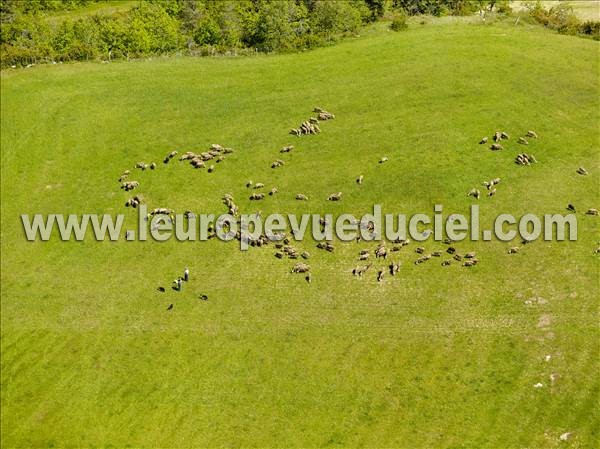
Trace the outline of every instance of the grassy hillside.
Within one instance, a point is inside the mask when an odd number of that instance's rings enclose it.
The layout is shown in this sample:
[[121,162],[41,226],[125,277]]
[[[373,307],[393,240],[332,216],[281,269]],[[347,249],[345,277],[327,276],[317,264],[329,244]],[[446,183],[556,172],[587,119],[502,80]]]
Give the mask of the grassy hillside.
[[[403,34],[376,28],[334,47],[296,55],[226,59],[159,59],[130,63],[48,66],[2,73],[1,170],[1,337],[1,438],[3,447],[91,446],[204,447],[592,447],[598,440],[598,296],[598,219],[580,212],[599,205],[598,42],[555,34],[538,28],[451,24],[443,26],[415,26]],[[19,217],[20,213],[127,213],[131,225],[135,214],[122,206],[128,195],[118,189],[118,174],[141,160],[159,162],[158,170],[134,173],[150,206],[224,213],[221,195],[232,192],[244,212],[367,212],[376,202],[392,213],[432,212],[436,202],[447,212],[466,212],[473,201],[464,194],[487,178],[502,177],[497,196],[480,200],[483,224],[499,213],[562,213],[568,202],[578,207],[579,242],[534,242],[517,255],[507,255],[508,242],[465,242],[456,245],[462,251],[476,250],[481,262],[471,270],[455,265],[445,268],[436,260],[416,267],[413,243],[396,255],[403,265],[398,276],[377,284],[373,271],[360,281],[351,275],[359,250],[374,244],[337,244],[334,253],[321,252],[310,241],[295,245],[312,253],[313,284],[289,273],[293,261],[276,260],[272,246],[241,253],[235,243],[210,242],[25,242]],[[541,138],[529,146],[540,162],[532,167],[516,167],[514,139],[503,152],[491,152],[476,143],[499,128],[514,136],[533,128]],[[236,149],[212,174],[178,163],[160,164],[168,151],[199,151],[216,142]],[[336,114],[319,135],[297,138],[286,134],[320,104]],[[247,178],[279,188],[279,195],[257,204],[248,200]],[[193,277],[181,294],[155,292],[182,272],[189,265]],[[278,171],[269,167],[283,145],[297,146]],[[345,198],[335,205],[326,201],[328,193],[342,190]],[[300,191],[312,198],[307,203],[293,200]],[[574,172],[581,165],[591,173],[585,178]],[[563,432],[574,432],[568,442],[558,441]],[[428,241],[429,252],[446,246]],[[366,177],[362,187],[353,182],[360,173]]]

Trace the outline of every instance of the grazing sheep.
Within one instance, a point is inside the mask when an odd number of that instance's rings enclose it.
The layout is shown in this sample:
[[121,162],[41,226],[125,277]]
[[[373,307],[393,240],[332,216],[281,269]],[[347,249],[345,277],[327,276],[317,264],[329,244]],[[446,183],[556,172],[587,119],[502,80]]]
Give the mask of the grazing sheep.
[[306,273],[310,271],[310,266],[304,263],[300,262],[299,262],[292,268],[291,272],[294,273]]
[[577,173],[581,175],[588,175],[588,171],[583,167],[579,167],[577,170]]
[[327,242],[324,249],[329,252],[333,252],[335,248],[334,249],[334,245],[329,242]]
[[165,288],[161,286],[160,285],[157,289],[157,291],[164,293],[165,292]]
[[364,177],[365,176],[361,175],[357,178],[356,182],[357,184],[362,185]]
[[481,193],[478,189],[474,188],[473,188],[468,192],[467,196],[476,198],[478,200],[480,197]]
[[207,301],[208,300],[208,296],[205,294],[200,294],[198,298],[204,301]]
[[516,142],[523,145],[527,145],[530,143],[523,137],[519,137],[518,141]]
[[459,254],[454,254],[453,257],[454,260],[460,261],[464,258]]
[[276,168],[284,165],[285,163],[285,162],[281,160],[277,160],[273,162],[272,161],[271,168]]
[[430,254],[434,257],[441,257],[442,254],[441,251],[435,251]]
[[423,247],[417,247],[415,250],[415,252],[419,254],[423,254],[425,250],[425,248]]
[[487,195],[489,196],[487,197],[491,197],[494,196],[497,190],[497,189],[494,188],[490,190]]
[[304,251],[301,253],[301,257],[306,260],[310,258],[310,253],[308,251]]
[[393,262],[388,266],[391,275],[393,276],[397,273],[399,272],[400,266],[399,264]]
[[207,171],[209,172],[207,173],[211,173],[215,171],[215,167],[216,166],[213,165],[209,166],[209,167]]
[[568,204],[566,209],[574,213],[576,212],[576,208],[572,204]]
[[503,149],[503,146],[501,144],[495,143],[491,145],[490,148],[493,151],[498,151]]
[[476,257],[476,253],[474,252],[469,252],[467,253],[466,253],[464,257],[466,258],[464,259],[474,259]]
[[126,182],[122,183],[121,188],[122,189],[126,191],[129,191],[139,187],[139,182],[135,181],[128,181],[130,182]]
[[264,188],[264,184],[262,183],[256,183],[253,188],[256,189]]
[[484,137],[480,140],[479,144],[481,145],[482,144],[486,144],[488,141],[488,137]]
[[499,142],[502,139],[501,134],[499,131],[496,131],[494,134],[493,139],[495,142]]
[[169,311],[173,309],[174,305],[171,303],[167,308],[166,310]]
[[304,201],[308,200],[308,197],[303,194],[297,194],[296,196],[296,200],[299,200]]
[[448,260],[444,260],[441,264],[443,266],[447,266],[451,265],[452,261],[451,259],[446,259]]
[[331,201],[340,201],[342,196],[342,192],[336,192],[338,193],[334,193],[330,195],[329,194],[328,200]]
[[591,208],[586,211],[587,216],[588,215],[596,216],[600,215],[599,209]]
[[247,181],[246,186],[248,188],[252,188],[253,186],[253,182],[254,181],[251,180]]
[[277,252],[275,253],[275,257],[276,257],[280,259],[282,259],[284,256],[285,255],[281,252]]
[[312,276],[310,272],[305,276],[305,280],[310,284],[312,280]]
[[463,266],[467,267],[471,267],[477,264],[476,263],[474,260],[468,260],[463,263]]
[[173,151],[169,153],[168,158],[171,159],[177,155],[178,153],[177,151]]
[[537,133],[534,131],[531,130],[527,132],[526,137],[536,138],[537,139],[538,137]]
[[446,252],[449,254],[454,254],[456,251],[457,250],[453,247],[451,246],[447,248]]
[[369,258],[370,254],[368,253],[364,254],[359,255],[359,260],[364,261],[362,260],[367,260]]
[[387,162],[389,160],[388,157],[382,157],[379,161],[380,164]]
[[519,252],[520,248],[518,247],[511,247],[508,251],[509,254],[515,254]]
[[184,280],[186,282],[190,281],[189,280],[189,269],[186,267],[184,271],[183,281]]
[[280,150],[280,153],[287,153],[293,150],[294,148],[294,146],[293,145],[289,145],[284,147]]
[[383,280],[384,276],[384,272],[385,271],[381,270],[379,272],[378,270],[377,281],[380,282]]
[[181,291],[182,287],[182,278],[178,278],[173,281],[173,282],[175,285],[173,286],[174,290],[179,291]]
[[275,187],[274,187],[270,190],[269,194],[270,196],[274,196],[277,192],[278,194],[278,189]]
[[375,250],[375,254],[376,258],[380,258],[381,257],[385,260],[387,257],[387,250],[385,246],[380,246]]
[[500,135],[501,139],[509,140],[510,138],[510,137],[506,132],[502,131]]

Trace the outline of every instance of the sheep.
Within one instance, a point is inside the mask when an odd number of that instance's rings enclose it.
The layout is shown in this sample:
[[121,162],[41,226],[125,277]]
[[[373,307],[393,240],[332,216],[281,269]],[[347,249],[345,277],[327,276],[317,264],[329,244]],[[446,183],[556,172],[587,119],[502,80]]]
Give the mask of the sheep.
[[176,279],[172,282],[176,285],[173,286],[173,289],[177,291],[181,291],[182,287],[182,278],[181,279],[180,277]]
[[588,215],[596,216],[600,215],[599,209],[591,208],[586,211],[587,216]]
[[566,209],[574,213],[576,212],[576,210],[575,206],[569,203],[570,204],[568,204]]
[[334,193],[330,195],[329,194],[328,200],[331,201],[340,201],[342,196],[342,192],[336,192],[338,193]]
[[451,246],[447,248],[446,252],[449,254],[454,254],[456,251],[457,250],[453,247]]
[[503,146],[501,144],[495,143],[490,146],[490,150],[494,151],[498,151],[503,149]]
[[392,262],[388,267],[391,275],[394,276],[399,271],[400,267],[400,265],[396,263]]
[[454,260],[460,261],[464,258],[459,254],[454,254],[453,257]]
[[480,197],[481,193],[478,189],[474,188],[473,188],[468,192],[467,196],[469,197],[473,197],[478,200]]
[[128,181],[130,182],[126,182],[122,183],[121,188],[122,189],[126,191],[129,191],[139,187],[139,182],[135,181]]
[[494,188],[492,189],[488,192],[487,196],[490,197],[494,196],[497,190],[497,189]]
[[246,187],[248,188],[252,188],[253,186],[253,182],[252,180],[248,180],[246,183]]
[[432,257],[441,257],[442,254],[441,251],[435,251],[431,253]]
[[378,258],[382,257],[385,260],[387,257],[387,248],[384,246],[379,246],[375,251],[375,257]]
[[581,175],[588,175],[588,171],[583,167],[579,167],[577,170],[577,173]]
[[381,270],[379,272],[378,270],[377,281],[380,282],[383,280],[384,276],[384,272],[385,271]]
[[369,258],[370,254],[368,253],[364,254],[359,255],[359,260],[364,261],[362,260],[367,260]]
[[256,183],[253,188],[256,189],[264,188],[264,184],[262,183]]
[[465,267],[471,267],[477,264],[476,263],[474,260],[468,260],[463,263],[464,268]]
[[216,166],[213,165],[209,166],[209,167],[207,171],[209,172],[207,173],[211,173],[215,171],[215,167]]
[[488,142],[488,137],[483,137],[480,141],[479,143],[480,145],[485,144]]
[[379,161],[380,164],[387,162],[389,160],[388,157],[384,157],[386,156],[382,157]]
[[500,135],[501,139],[509,140],[510,138],[510,137],[506,132],[502,131]]
[[300,194],[300,193],[296,195],[296,200],[304,201],[308,200],[308,197],[306,195],[302,194]]
[[169,153],[168,158],[171,159],[177,155],[178,153],[177,151],[173,151]]
[[476,253],[474,252],[470,252],[466,253],[464,257],[467,259],[474,259],[476,257]]
[[530,143],[523,137],[519,137],[518,141],[516,142],[523,145],[527,145]]
[[200,294],[198,298],[204,301],[207,301],[208,300],[208,296],[205,294]]
[[301,253],[301,257],[306,260],[310,258],[310,253],[308,251],[304,251]]
[[271,168],[273,168],[273,169],[284,165],[285,163],[285,162],[281,160],[277,160],[273,162],[272,161]]
[[452,261],[451,259],[446,259],[448,260],[444,260],[441,264],[443,266],[447,266],[451,265]]
[[164,293],[165,292],[165,288],[161,286],[160,285],[157,289],[157,291]]
[[534,131],[531,130],[527,132],[526,137],[536,138],[537,139],[538,137],[537,133]]
[[425,248],[423,247],[417,247],[415,250],[415,252],[419,254],[423,254],[425,250]]
[[231,148],[223,148],[222,151],[223,154],[230,154],[234,152],[235,151]]
[[518,247],[511,247],[508,251],[509,254],[515,254],[519,252],[520,248]]
[[225,156],[221,156],[223,155],[219,156],[216,158],[216,162],[218,163],[222,162],[225,158]]
[[305,276],[305,280],[310,284],[312,280],[312,276],[310,272]]
[[310,270],[310,266],[304,263],[300,262],[299,262],[292,268],[291,272],[294,273],[308,273]]
[[501,138],[501,133],[498,131],[497,130],[494,134],[493,139],[495,142],[499,142],[500,141],[502,137]]
[[183,281],[184,280],[186,282],[190,281],[189,280],[189,269],[186,267],[184,271]]
[[357,178],[356,182],[357,184],[362,185],[364,177],[365,176],[361,175]]
[[281,252],[277,252],[275,253],[275,257],[276,257],[280,259],[282,259],[284,256],[285,255]]
[[269,194],[270,196],[274,196],[277,192],[278,194],[278,189],[275,187],[274,187],[270,190]]
[[293,145],[289,145],[284,147],[280,150],[280,153],[287,153],[293,150],[294,148],[294,146]]
[[171,303],[167,308],[166,310],[169,311],[173,309],[174,305]]

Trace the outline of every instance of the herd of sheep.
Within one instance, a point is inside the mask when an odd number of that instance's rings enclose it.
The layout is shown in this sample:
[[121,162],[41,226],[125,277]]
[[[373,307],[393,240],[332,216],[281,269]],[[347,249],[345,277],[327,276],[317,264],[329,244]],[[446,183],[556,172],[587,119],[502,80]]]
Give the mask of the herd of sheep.
[[[357,260],[369,263],[354,267],[350,272],[356,277],[361,277],[373,268],[378,282],[383,281],[385,274],[395,276],[400,270],[400,262],[387,262],[388,255],[399,251],[411,242],[407,239],[394,241],[392,246],[388,248],[384,242],[380,242],[374,249],[360,249]],[[450,240],[443,240],[447,247],[445,251],[436,251],[426,252],[424,247],[415,248],[416,257],[414,265],[421,265],[435,258],[442,259],[440,265],[446,267],[458,262],[465,267],[472,267],[478,264],[479,260],[474,252],[459,253]],[[183,153],[179,158],[179,162],[187,161],[195,169],[206,168],[209,173],[215,171],[215,166],[206,164],[222,162],[234,150],[213,143],[205,152],[195,153],[190,151]],[[291,245],[291,240],[283,232],[275,243],[275,257],[279,259],[310,259],[310,254],[306,251],[301,251]],[[311,117],[302,123],[299,128],[292,129],[290,133],[299,136],[320,133],[319,122],[334,119],[334,115],[321,108],[315,108],[316,117]],[[252,201],[260,201],[266,198],[266,185],[261,182],[246,181],[246,187],[252,190],[248,198]],[[247,237],[245,233],[238,231],[234,237],[239,241],[244,240],[249,246],[258,247],[266,246],[274,242],[263,234],[256,238]],[[225,194],[222,199],[231,216],[235,217],[240,226],[240,209],[231,194]],[[496,131],[492,138],[491,151],[497,151],[505,149],[501,142],[510,140],[509,134],[504,131]],[[118,179],[122,189],[128,192],[139,187],[139,182],[129,180],[130,171],[126,169]],[[290,273],[304,274],[306,281],[310,283],[312,279],[310,266],[305,262],[296,262]],[[483,182],[489,198],[494,196],[501,181],[500,177]],[[538,162],[532,154],[521,153],[516,156],[515,162],[520,165],[527,165]],[[152,210],[148,216],[167,215],[174,219],[173,209],[159,207]],[[185,274],[174,281],[173,290],[181,291],[183,283],[189,280],[189,272],[186,267]],[[538,139],[537,133],[530,130],[517,140],[518,144],[529,145],[528,138]],[[126,201],[125,206],[135,208],[144,201],[141,195],[135,195]],[[157,170],[157,163],[138,162],[134,167],[141,170]],[[323,241],[316,245],[318,249],[333,252],[335,248],[331,242]],[[343,194],[340,190],[327,196],[327,201],[341,201]],[[475,187],[468,192],[467,196],[479,199],[483,193]],[[171,151],[162,161],[167,164],[178,155],[178,151]],[[296,148],[292,145],[286,145],[278,151],[283,155],[289,153]],[[271,169],[286,165],[285,160],[277,159],[271,165]],[[295,198],[300,201],[309,201],[308,196],[302,193],[296,193]],[[273,196],[279,192],[278,187],[271,187],[268,191],[268,196]],[[519,253],[520,247],[511,247],[507,253],[514,254]],[[584,176],[588,174],[585,168],[579,166],[577,173]],[[360,223],[363,228],[370,230],[373,236],[373,225]],[[598,209],[588,209],[587,215],[599,215]],[[372,262],[368,262],[372,253],[376,262],[383,261],[378,267]],[[361,175],[356,178],[356,184],[362,185],[365,177]],[[321,217],[322,233],[329,224]],[[213,237],[216,229],[211,225],[209,237]],[[380,164],[387,162],[389,158],[385,156],[379,159]],[[479,143],[486,144],[490,140],[485,136]],[[186,211],[184,216],[189,217],[194,213]],[[575,207],[569,204],[569,210],[575,212]],[[159,291],[165,292],[164,287],[159,287]],[[201,295],[199,299],[207,299],[205,295]],[[361,239],[359,235],[356,239],[359,243]],[[450,257],[443,258],[444,253]],[[171,303],[169,310],[174,307]]]

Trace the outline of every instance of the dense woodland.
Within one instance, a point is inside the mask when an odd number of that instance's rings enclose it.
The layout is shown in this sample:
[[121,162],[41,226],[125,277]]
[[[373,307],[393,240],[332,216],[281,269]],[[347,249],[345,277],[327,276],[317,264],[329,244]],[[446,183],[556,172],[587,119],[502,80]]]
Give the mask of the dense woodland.
[[[507,0],[353,0],[341,1],[325,0],[149,0],[123,1],[119,5],[131,6],[108,13],[92,8],[101,5],[99,0],[1,0],[0,54],[2,67],[20,66],[48,62],[126,59],[155,55],[179,53],[195,55],[240,54],[247,52],[286,52],[307,49],[330,44],[343,37],[354,34],[363,26],[383,18],[390,19],[392,29],[398,31],[406,29],[406,16],[422,14],[437,16],[452,14],[457,15],[490,12],[507,16],[511,11]],[[573,34],[598,34],[598,22],[582,24],[566,10],[546,11],[540,4],[532,5],[530,16],[547,26]]]

